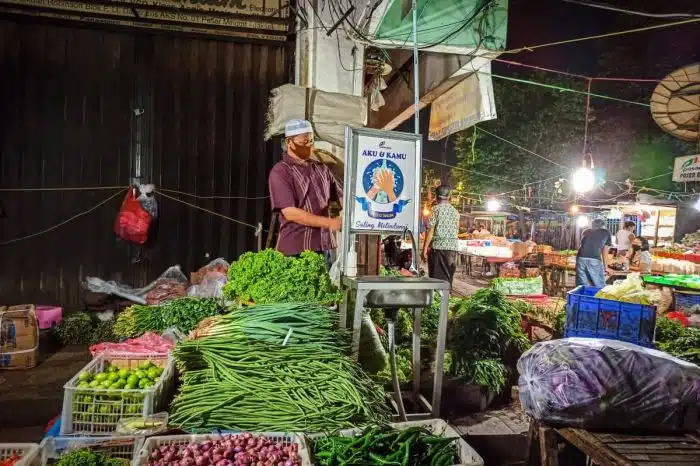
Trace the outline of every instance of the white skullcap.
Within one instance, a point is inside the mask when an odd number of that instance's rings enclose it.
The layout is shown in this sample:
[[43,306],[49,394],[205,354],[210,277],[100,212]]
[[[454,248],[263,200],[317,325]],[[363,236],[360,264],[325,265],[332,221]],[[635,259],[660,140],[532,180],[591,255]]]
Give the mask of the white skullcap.
[[309,121],[301,119],[292,119],[287,122],[285,126],[285,137],[291,137],[302,134],[313,133],[313,129],[311,124]]

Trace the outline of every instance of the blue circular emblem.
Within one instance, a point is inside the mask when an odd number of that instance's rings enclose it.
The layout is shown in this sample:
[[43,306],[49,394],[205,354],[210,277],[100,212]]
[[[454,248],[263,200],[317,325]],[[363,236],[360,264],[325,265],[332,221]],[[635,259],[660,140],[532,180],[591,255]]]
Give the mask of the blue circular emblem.
[[[363,174],[362,179],[363,187],[366,194],[375,186],[375,174],[380,170],[387,170],[393,173],[394,187],[394,195],[397,199],[400,197],[404,187],[404,178],[401,170],[397,164],[391,161],[384,159],[380,159],[372,162],[367,166]],[[376,196],[369,200],[382,204],[386,204],[390,203],[387,194],[380,190]]]

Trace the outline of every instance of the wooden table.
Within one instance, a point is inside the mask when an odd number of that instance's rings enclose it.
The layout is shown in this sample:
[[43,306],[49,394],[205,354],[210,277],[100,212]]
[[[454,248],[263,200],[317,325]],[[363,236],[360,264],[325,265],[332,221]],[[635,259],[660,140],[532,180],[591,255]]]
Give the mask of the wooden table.
[[[558,451],[558,444],[565,441],[584,453],[593,463],[603,466],[700,466],[700,437],[695,434],[658,434],[638,435],[598,432],[575,428],[557,428],[538,426],[533,422],[530,427],[530,452],[529,465],[559,466]],[[532,454],[534,450],[539,450],[539,458]]]
[[484,269],[487,264],[489,265],[493,264],[496,268],[495,275],[497,278],[500,266],[501,265],[508,262],[517,262],[523,258],[512,258],[494,257],[480,256],[468,253],[459,252],[458,254],[464,261],[465,275],[471,276],[472,270],[472,259],[474,258],[481,261],[481,267],[482,271],[480,275],[484,276]]

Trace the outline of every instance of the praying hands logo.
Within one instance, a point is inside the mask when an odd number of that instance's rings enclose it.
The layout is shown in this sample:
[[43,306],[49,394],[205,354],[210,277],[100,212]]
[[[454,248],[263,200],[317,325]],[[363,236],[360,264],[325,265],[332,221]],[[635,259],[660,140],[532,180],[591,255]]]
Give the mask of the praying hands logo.
[[394,202],[397,197],[395,190],[396,185],[395,180],[395,174],[393,170],[387,167],[385,160],[383,165],[374,169],[372,175],[373,186],[367,193],[368,198],[378,203],[384,204]]

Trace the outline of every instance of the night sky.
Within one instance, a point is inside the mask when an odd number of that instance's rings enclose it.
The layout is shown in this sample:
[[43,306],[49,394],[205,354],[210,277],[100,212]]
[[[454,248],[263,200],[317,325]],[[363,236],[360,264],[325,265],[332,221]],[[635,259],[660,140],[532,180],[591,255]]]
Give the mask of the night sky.
[[[605,38],[505,55],[499,58],[590,76],[602,75],[660,79],[677,68],[700,61],[700,22],[671,28],[641,32],[619,37]],[[512,49],[562,40],[679,21],[685,18],[651,18],[631,15],[568,3],[558,0],[510,0],[507,49]],[[690,13],[700,15],[700,0],[600,0],[600,3],[652,13]],[[634,51],[633,59],[636,65],[632,69],[628,66],[622,69],[603,69],[599,64],[600,53],[622,46],[631,47]],[[428,142],[424,145],[425,158],[453,165],[457,162],[453,151],[453,136],[446,141]],[[523,68],[494,62],[492,68],[494,73],[504,75],[512,74],[514,70]],[[427,135],[430,107],[420,113],[421,132]],[[646,118],[651,122],[650,131],[656,130],[650,115],[642,107],[642,111],[622,118]],[[598,92],[615,96],[617,83],[610,83]],[[640,101],[648,100],[654,87],[650,83],[638,97]],[[413,132],[413,119],[409,119],[396,130]],[[604,106],[607,102],[592,98],[592,106]],[[427,162],[424,167],[434,169],[438,174],[441,167]],[[494,77],[494,88],[500,84]],[[442,168],[444,176],[450,170]],[[497,110],[500,103],[496,101]]]

